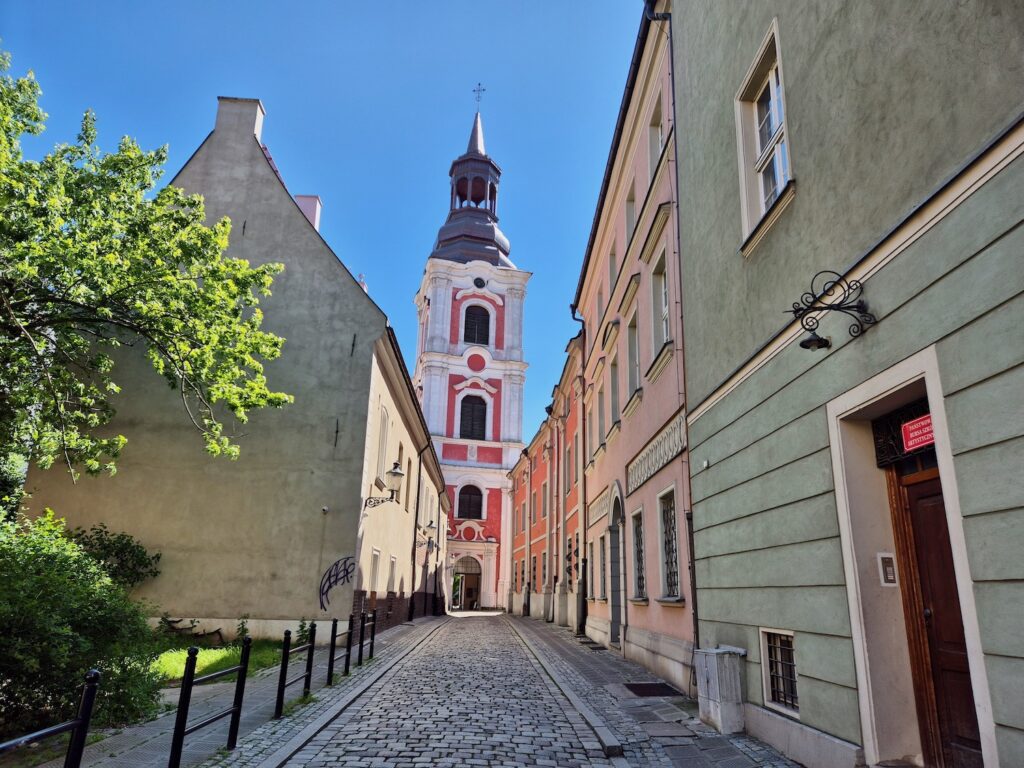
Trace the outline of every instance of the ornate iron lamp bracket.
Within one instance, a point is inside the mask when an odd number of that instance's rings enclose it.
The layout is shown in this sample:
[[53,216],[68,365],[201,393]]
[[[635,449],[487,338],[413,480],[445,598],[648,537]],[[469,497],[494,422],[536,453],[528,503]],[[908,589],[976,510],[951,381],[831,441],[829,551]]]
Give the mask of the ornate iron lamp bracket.
[[818,313],[826,311],[839,311],[851,317],[853,321],[848,330],[851,337],[859,337],[867,327],[876,323],[878,319],[868,311],[868,305],[862,298],[863,286],[859,280],[848,280],[838,273],[830,270],[822,270],[813,277],[810,290],[802,294],[799,302],[794,302],[791,309],[785,312],[793,314],[796,319],[800,320],[801,326],[815,337],[819,322]]
[[374,508],[390,501],[394,501],[392,497],[368,497],[364,503],[364,509],[370,508]]

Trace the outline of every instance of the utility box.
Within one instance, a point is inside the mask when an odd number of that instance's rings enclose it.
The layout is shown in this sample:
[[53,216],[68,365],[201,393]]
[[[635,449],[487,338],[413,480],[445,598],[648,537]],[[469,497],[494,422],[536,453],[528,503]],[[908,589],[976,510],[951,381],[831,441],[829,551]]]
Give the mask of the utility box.
[[695,657],[700,720],[724,734],[742,732],[744,728],[742,685],[742,667],[746,651],[741,648],[723,646],[712,649],[696,649]]

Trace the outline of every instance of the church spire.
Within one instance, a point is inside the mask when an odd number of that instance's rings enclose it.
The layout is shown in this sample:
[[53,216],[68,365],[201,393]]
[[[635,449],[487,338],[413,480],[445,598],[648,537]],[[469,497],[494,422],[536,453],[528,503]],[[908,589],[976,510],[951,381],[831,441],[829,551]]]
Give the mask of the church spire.
[[467,154],[476,154],[486,156],[483,133],[481,116],[479,111],[477,111],[467,149]]

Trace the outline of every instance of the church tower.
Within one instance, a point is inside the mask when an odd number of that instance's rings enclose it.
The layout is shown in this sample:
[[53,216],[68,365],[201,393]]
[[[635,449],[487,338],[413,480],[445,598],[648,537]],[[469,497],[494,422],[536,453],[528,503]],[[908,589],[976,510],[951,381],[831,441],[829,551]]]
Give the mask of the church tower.
[[501,169],[486,153],[480,112],[476,113],[467,150],[450,167],[450,209],[426,265],[420,288],[415,298],[419,323],[417,360],[414,378],[452,502],[447,531],[449,559],[446,576],[453,605],[464,609],[501,607],[510,585],[500,548],[511,545],[512,519],[508,473],[523,451],[522,420],[523,388],[527,364],[523,361],[522,323],[525,289],[530,273],[518,269],[509,259],[510,243],[498,226],[497,208]]

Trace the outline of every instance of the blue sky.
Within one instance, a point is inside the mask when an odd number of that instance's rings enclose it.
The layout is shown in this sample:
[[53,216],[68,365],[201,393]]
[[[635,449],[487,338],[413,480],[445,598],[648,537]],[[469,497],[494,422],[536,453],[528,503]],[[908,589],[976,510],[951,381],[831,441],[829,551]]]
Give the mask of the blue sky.
[[94,2],[0,2],[1,46],[13,55],[13,75],[33,69],[43,89],[42,106],[50,114],[45,134],[25,144],[28,155],[39,156],[57,142],[73,140],[85,108],[97,112],[101,147],[114,150],[120,135],[131,135],[145,148],[169,144],[168,181],[213,127],[217,95],[260,97],[267,111],[263,137],[292,193],[320,195],[324,202],[321,232],[353,274],[364,273],[372,296],[388,314],[412,369],[416,329],[413,299],[435,236],[447,213],[449,161],[465,150],[476,105],[472,89],[479,80],[486,87],[482,107],[487,150],[504,169],[498,214],[516,265],[534,273],[527,295],[524,344],[529,367],[525,398],[524,435],[533,435],[564,362],[563,347],[578,328],[569,313],[642,10],[641,0],[459,2],[376,2],[238,3],[186,0],[169,2]]

